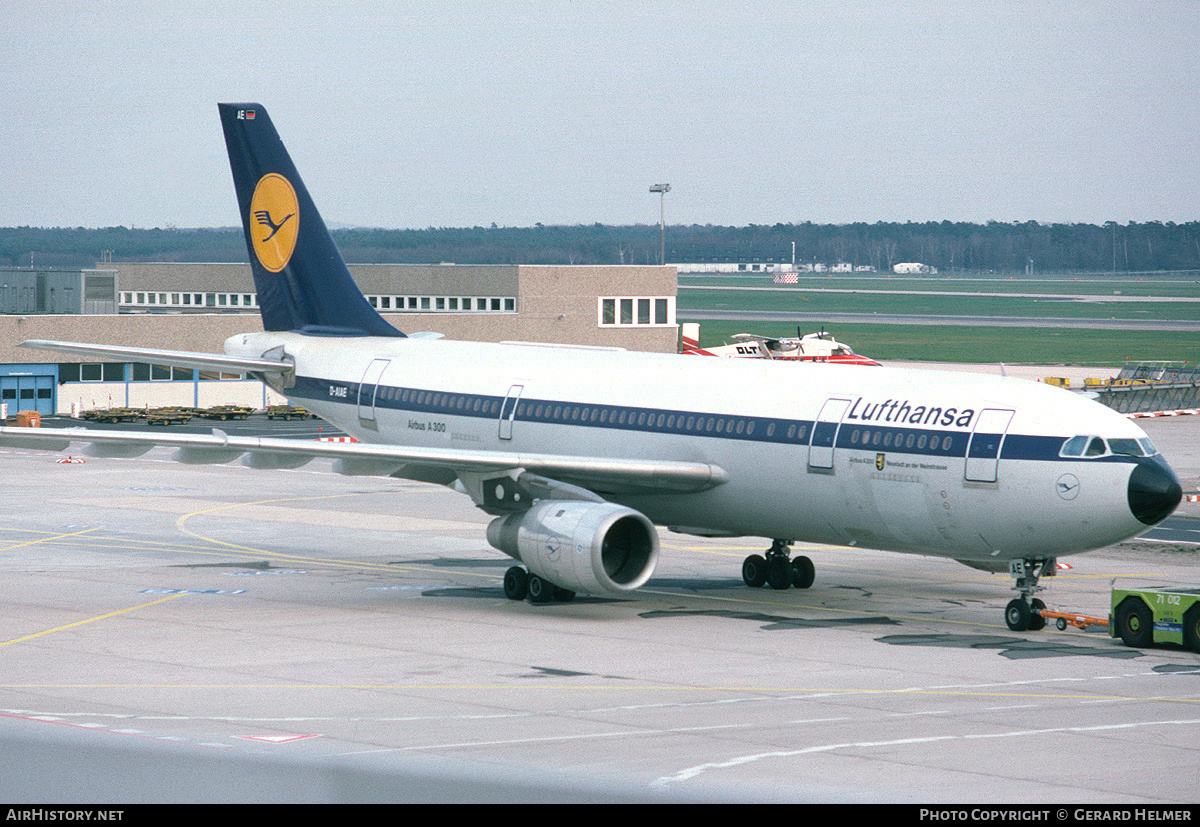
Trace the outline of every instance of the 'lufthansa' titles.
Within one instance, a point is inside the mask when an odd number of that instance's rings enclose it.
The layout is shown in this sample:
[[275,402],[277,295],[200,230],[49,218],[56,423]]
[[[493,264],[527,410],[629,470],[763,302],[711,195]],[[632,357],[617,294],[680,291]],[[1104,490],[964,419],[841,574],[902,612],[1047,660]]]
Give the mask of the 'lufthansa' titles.
[[925,425],[952,426],[962,428],[969,428],[975,414],[975,410],[927,405],[915,405],[908,400],[900,400],[888,399],[882,402],[864,402],[863,398],[859,397],[846,415],[845,420],[878,423],[892,423],[900,425]]

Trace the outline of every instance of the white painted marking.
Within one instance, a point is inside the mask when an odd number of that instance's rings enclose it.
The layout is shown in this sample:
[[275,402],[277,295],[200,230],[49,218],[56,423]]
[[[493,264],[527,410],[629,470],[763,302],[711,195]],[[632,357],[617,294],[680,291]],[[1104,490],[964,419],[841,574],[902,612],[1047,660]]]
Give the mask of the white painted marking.
[[724,761],[698,765],[684,769],[671,776],[662,777],[652,782],[652,786],[663,786],[689,780],[709,771],[724,769],[773,758],[782,758],[828,752],[845,749],[858,749],[942,742],[954,740],[966,741],[987,739],[1016,738],[1065,733],[1111,731],[1143,727],[1193,725],[1200,723],[1200,719],[1166,720],[1100,725],[1085,727],[1064,727],[1035,730],[1020,730],[980,734],[935,736],[877,741],[851,742],[814,746],[796,750],[776,751],[741,756]]

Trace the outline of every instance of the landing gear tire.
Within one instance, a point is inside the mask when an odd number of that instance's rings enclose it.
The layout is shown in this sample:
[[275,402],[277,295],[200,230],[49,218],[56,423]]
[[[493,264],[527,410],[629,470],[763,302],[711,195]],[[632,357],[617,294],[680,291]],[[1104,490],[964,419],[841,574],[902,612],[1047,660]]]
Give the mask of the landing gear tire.
[[1032,612],[1030,606],[1024,600],[1014,599],[1008,603],[1005,612],[1005,619],[1009,629],[1015,632],[1022,632],[1029,629]]
[[764,585],[767,579],[767,564],[765,559],[760,555],[751,555],[745,558],[742,568],[742,573],[743,579],[746,585],[753,588],[758,588]]
[[791,586],[793,577],[791,564],[786,558],[776,557],[767,562],[767,583],[772,589],[785,590]]
[[1031,616],[1029,622],[1029,629],[1032,631],[1038,631],[1043,629],[1046,624],[1046,620],[1040,613],[1047,608],[1045,604],[1041,599],[1034,598],[1030,601],[1031,609]]
[[1153,617],[1151,611],[1140,598],[1128,598],[1118,605],[1115,615],[1116,629],[1118,635],[1127,646],[1137,648],[1148,647],[1153,643]]
[[513,566],[506,571],[503,582],[505,596],[509,599],[519,601],[524,600],[528,593],[528,586],[529,574],[519,566]]
[[1038,580],[1044,576],[1054,576],[1056,569],[1056,562],[1054,558],[1026,558],[1010,561],[1010,572],[1015,578],[1014,590],[1021,596],[1008,603],[1005,610],[1005,619],[1009,629],[1017,632],[1042,630],[1045,626],[1046,620],[1041,613],[1046,609],[1045,602],[1032,596],[1045,588],[1038,585]]
[[528,596],[531,603],[537,604],[550,603],[554,598],[554,585],[535,574],[530,573],[528,576]]
[[815,579],[815,567],[811,559],[806,556],[799,556],[791,560],[792,580],[793,587],[804,589],[810,588]]

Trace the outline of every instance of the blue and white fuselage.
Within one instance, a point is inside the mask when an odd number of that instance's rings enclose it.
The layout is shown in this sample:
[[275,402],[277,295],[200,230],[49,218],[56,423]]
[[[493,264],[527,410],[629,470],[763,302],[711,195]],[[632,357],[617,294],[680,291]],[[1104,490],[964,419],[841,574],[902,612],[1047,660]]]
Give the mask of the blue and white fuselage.
[[[416,338],[362,338],[351,342],[290,333],[236,335],[225,343],[229,354],[253,358],[281,345],[296,363],[295,385],[281,391],[364,442],[505,452],[692,461],[724,468],[727,482],[693,493],[650,494],[604,490],[604,498],[640,510],[655,523],[705,533],[775,537],[991,561],[1068,554],[1110,545],[1147,528],[1133,511],[1144,506],[1130,480],[1138,467],[1170,473],[1137,424],[1103,406],[1057,387],[1000,376],[833,366],[711,361],[605,349],[478,343]],[[1078,435],[1097,436],[1127,452],[1063,456],[1063,445]]]

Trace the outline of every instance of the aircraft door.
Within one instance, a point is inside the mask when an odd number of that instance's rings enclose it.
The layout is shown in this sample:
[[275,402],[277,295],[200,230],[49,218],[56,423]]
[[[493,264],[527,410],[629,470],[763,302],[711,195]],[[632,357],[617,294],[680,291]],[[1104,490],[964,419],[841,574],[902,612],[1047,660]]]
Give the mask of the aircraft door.
[[809,449],[808,467],[813,470],[831,470],[833,466],[835,439],[842,419],[850,404],[850,399],[828,399],[824,404],[813,427]]
[[390,360],[386,359],[374,359],[367,367],[360,383],[358,395],[358,414],[361,426],[377,430],[375,407],[375,402],[379,381]]
[[504,440],[512,440],[512,427],[517,406],[523,389],[523,385],[514,384],[510,388],[500,410],[499,425],[499,439]]
[[998,458],[1009,425],[1014,414],[1013,410],[999,409],[985,409],[981,411],[967,448],[965,471],[965,480],[976,482],[996,482],[998,478]]

